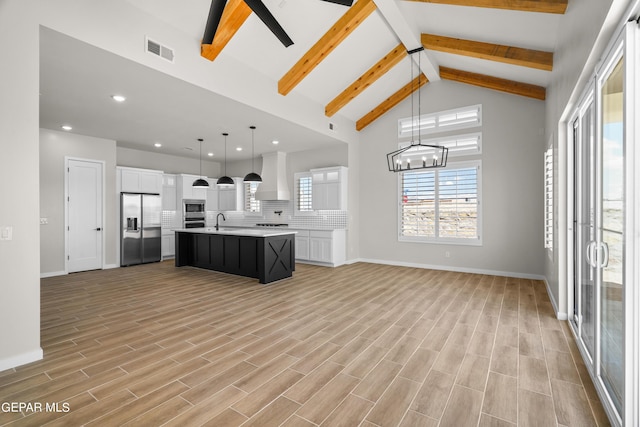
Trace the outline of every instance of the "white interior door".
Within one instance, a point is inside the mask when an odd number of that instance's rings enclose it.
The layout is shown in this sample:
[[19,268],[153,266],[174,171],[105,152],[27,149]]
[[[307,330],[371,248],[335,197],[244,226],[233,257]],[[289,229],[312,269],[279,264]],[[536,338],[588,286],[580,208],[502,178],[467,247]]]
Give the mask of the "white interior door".
[[67,272],[74,272],[98,269],[103,268],[103,163],[94,161],[67,159],[67,198],[66,202],[67,210]]

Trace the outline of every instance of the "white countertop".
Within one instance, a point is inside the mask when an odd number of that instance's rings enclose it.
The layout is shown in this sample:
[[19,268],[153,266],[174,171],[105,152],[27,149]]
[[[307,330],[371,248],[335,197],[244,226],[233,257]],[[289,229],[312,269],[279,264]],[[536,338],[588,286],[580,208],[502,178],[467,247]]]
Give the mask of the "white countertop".
[[228,228],[222,227],[218,230],[213,227],[206,227],[204,228],[199,228],[177,229],[174,231],[179,232],[183,232],[201,234],[235,235],[236,236],[261,237],[268,237],[292,234],[296,234],[298,232],[284,229],[270,229],[272,228],[264,229],[240,228]]

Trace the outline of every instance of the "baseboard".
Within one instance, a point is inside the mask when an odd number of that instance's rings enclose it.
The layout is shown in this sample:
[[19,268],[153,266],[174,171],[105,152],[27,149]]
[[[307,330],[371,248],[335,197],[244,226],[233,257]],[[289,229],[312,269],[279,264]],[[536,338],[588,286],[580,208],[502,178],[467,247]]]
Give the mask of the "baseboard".
[[568,313],[560,311],[558,307],[557,301],[556,301],[554,296],[550,289],[550,287],[546,277],[544,277],[543,281],[544,281],[547,292],[548,295],[557,318],[557,319],[562,320],[568,320]]
[[50,272],[42,273],[40,274],[40,278],[44,278],[55,277],[69,274],[65,271],[58,271],[56,272]]
[[436,265],[434,265],[383,260],[373,259],[362,259],[362,258],[352,262],[363,262],[388,265],[427,269],[479,274],[518,278],[536,280],[545,280],[544,275],[538,275],[523,273],[492,270],[471,268]]
[[103,268],[104,270],[109,269],[119,268],[120,266],[117,264],[107,264],[103,266]]
[[0,359],[0,371],[2,371],[20,366],[37,361],[43,359],[43,352],[42,348],[37,348],[39,349],[5,359]]

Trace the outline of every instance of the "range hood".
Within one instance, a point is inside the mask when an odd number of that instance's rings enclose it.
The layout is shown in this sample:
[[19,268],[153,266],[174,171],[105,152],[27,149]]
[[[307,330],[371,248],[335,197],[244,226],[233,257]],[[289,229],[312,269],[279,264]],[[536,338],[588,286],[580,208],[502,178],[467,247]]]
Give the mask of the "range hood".
[[286,153],[282,152],[275,152],[262,155],[263,159],[261,176],[263,181],[258,187],[255,196],[257,200],[290,200],[290,194],[287,182]]

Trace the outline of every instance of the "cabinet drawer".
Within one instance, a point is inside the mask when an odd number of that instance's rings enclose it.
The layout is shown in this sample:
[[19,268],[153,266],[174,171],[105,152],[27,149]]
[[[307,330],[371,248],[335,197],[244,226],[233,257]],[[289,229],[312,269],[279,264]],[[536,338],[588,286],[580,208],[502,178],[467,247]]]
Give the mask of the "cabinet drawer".
[[333,231],[327,230],[310,230],[309,233],[309,237],[314,238],[329,238],[329,239],[333,237]]

